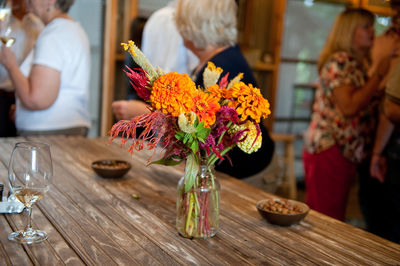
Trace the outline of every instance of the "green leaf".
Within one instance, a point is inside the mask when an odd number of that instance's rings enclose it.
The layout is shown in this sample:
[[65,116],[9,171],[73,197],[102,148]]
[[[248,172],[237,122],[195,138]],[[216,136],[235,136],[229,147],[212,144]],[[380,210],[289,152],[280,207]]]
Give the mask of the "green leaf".
[[205,138],[206,140],[209,135],[211,130],[211,129],[204,126],[204,122],[202,120],[199,125],[196,128],[196,136],[200,141],[204,142]]
[[185,190],[186,194],[193,186],[199,169],[199,164],[194,154],[190,153],[187,157],[185,171]]
[[210,128],[202,128],[201,131],[200,129],[198,133],[197,131],[197,135],[198,139],[204,142],[205,138],[206,140],[209,135],[211,130]]
[[198,142],[196,141],[194,141],[192,142],[190,147],[193,152],[193,153],[197,153],[197,152],[199,148]]
[[196,128],[197,130],[201,128],[204,128],[204,121],[201,121],[197,126],[196,124]]
[[175,138],[179,140],[182,140],[184,138],[185,134],[184,132],[180,131],[181,132],[177,132],[175,135]]
[[182,162],[182,159],[178,157],[172,157],[168,158],[163,158],[159,160],[155,161],[153,161],[148,165],[157,164],[168,166],[172,166],[177,165]]
[[199,119],[197,115],[196,114],[196,118],[193,124],[194,127],[196,128],[199,123]]
[[190,140],[191,134],[186,133],[184,137],[183,142],[185,144]]

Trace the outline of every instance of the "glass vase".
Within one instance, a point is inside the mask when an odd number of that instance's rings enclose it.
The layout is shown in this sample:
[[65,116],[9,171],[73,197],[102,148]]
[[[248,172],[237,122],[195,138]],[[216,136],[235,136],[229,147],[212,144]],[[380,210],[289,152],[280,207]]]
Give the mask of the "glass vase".
[[206,239],[214,236],[218,230],[219,226],[219,214],[220,192],[220,186],[214,175],[214,167],[206,164],[204,159],[199,163],[199,169],[191,189],[185,188],[185,182],[187,182],[187,172],[180,180],[177,189],[177,200],[176,207],[177,209],[176,224],[177,229],[180,235],[187,238],[199,238]]

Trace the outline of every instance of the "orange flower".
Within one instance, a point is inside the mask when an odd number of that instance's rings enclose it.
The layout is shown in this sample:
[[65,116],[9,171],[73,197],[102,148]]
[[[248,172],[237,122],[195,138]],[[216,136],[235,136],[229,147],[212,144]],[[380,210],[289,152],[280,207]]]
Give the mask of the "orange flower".
[[187,113],[192,110],[194,105],[193,100],[197,93],[195,84],[190,78],[187,74],[180,74],[175,72],[171,72],[164,75],[157,79],[153,84],[150,100],[154,108],[161,111],[166,114],[170,114],[175,117],[178,117],[180,113]]
[[193,111],[196,113],[199,118],[200,121],[204,121],[205,127],[209,127],[215,123],[216,117],[216,112],[219,110],[220,106],[218,102],[218,98],[217,98],[210,94],[205,92],[199,91],[197,95],[197,96],[194,97],[194,103],[195,103]]
[[207,88],[207,91],[212,95],[219,100],[224,97],[224,94],[225,88],[220,88],[219,85],[215,84]]
[[269,102],[265,99],[263,97],[259,89],[252,86],[252,84],[247,85],[243,82],[239,82],[234,84],[230,89],[226,90],[225,97],[232,100],[228,104],[229,107],[234,107],[240,116],[240,120],[245,121],[249,117],[259,123],[261,119],[261,117],[266,118],[271,112],[269,108],[270,106]]

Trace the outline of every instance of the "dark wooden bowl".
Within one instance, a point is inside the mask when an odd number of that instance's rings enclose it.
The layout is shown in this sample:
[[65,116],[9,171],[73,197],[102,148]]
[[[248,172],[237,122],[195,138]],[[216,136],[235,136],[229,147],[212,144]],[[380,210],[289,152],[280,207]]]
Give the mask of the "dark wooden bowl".
[[[286,199],[281,199],[275,198],[273,199],[267,199],[258,201],[256,205],[258,211],[261,215],[263,217],[269,222],[273,224],[284,226],[289,226],[296,223],[300,222],[308,213],[310,208],[304,203],[292,200]],[[281,213],[276,211],[266,210],[265,205],[269,200],[284,202],[292,206],[296,206],[300,211],[300,213],[286,214]]]
[[106,159],[108,160],[100,160],[96,161],[91,164],[92,169],[100,176],[104,178],[120,178],[124,176],[130,169],[131,167],[130,163],[127,162],[122,160],[112,160]]

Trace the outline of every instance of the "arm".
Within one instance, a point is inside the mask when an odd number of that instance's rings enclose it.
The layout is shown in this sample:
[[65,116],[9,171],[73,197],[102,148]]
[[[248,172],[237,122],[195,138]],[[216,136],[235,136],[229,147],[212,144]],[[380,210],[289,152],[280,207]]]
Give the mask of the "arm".
[[396,124],[400,124],[400,105],[395,103],[389,99],[385,98],[384,103],[384,110],[383,110],[386,116],[391,122]]
[[129,120],[133,118],[134,117],[150,112],[148,108],[149,108],[149,105],[141,101],[137,100],[131,100],[129,101],[123,100],[119,101],[114,101],[112,104],[112,108],[113,112],[117,119],[122,120]]
[[55,101],[58,95],[60,83],[60,72],[48,67],[40,65],[33,65],[29,76],[27,79],[20,70],[17,64],[14,53],[8,48],[4,47],[0,52],[0,63],[4,65],[8,72],[16,92],[17,96],[26,108],[32,110],[41,110],[49,108]]
[[361,110],[365,108],[369,103],[372,97],[376,94],[382,92],[380,88],[380,84],[387,75],[389,71],[392,61],[396,56],[398,49],[396,45],[391,51],[380,58],[378,58],[378,63],[376,69],[371,76],[365,83],[363,87],[359,88],[349,85],[344,85],[333,89],[333,97],[338,107],[345,116],[352,116],[356,114]]
[[385,159],[381,155],[384,149],[387,144],[392,133],[394,128],[394,126],[386,117],[382,112],[379,118],[379,122],[374,144],[372,157],[371,159],[370,172],[371,176],[377,179],[382,183],[384,180],[386,172],[386,163]]
[[348,85],[337,87],[333,89],[333,97],[340,111],[346,116],[352,116],[356,114],[361,110],[365,108],[369,103],[372,97],[377,93],[377,89],[381,80],[380,76],[377,74],[371,77],[365,84],[362,88],[357,88],[353,86]]

